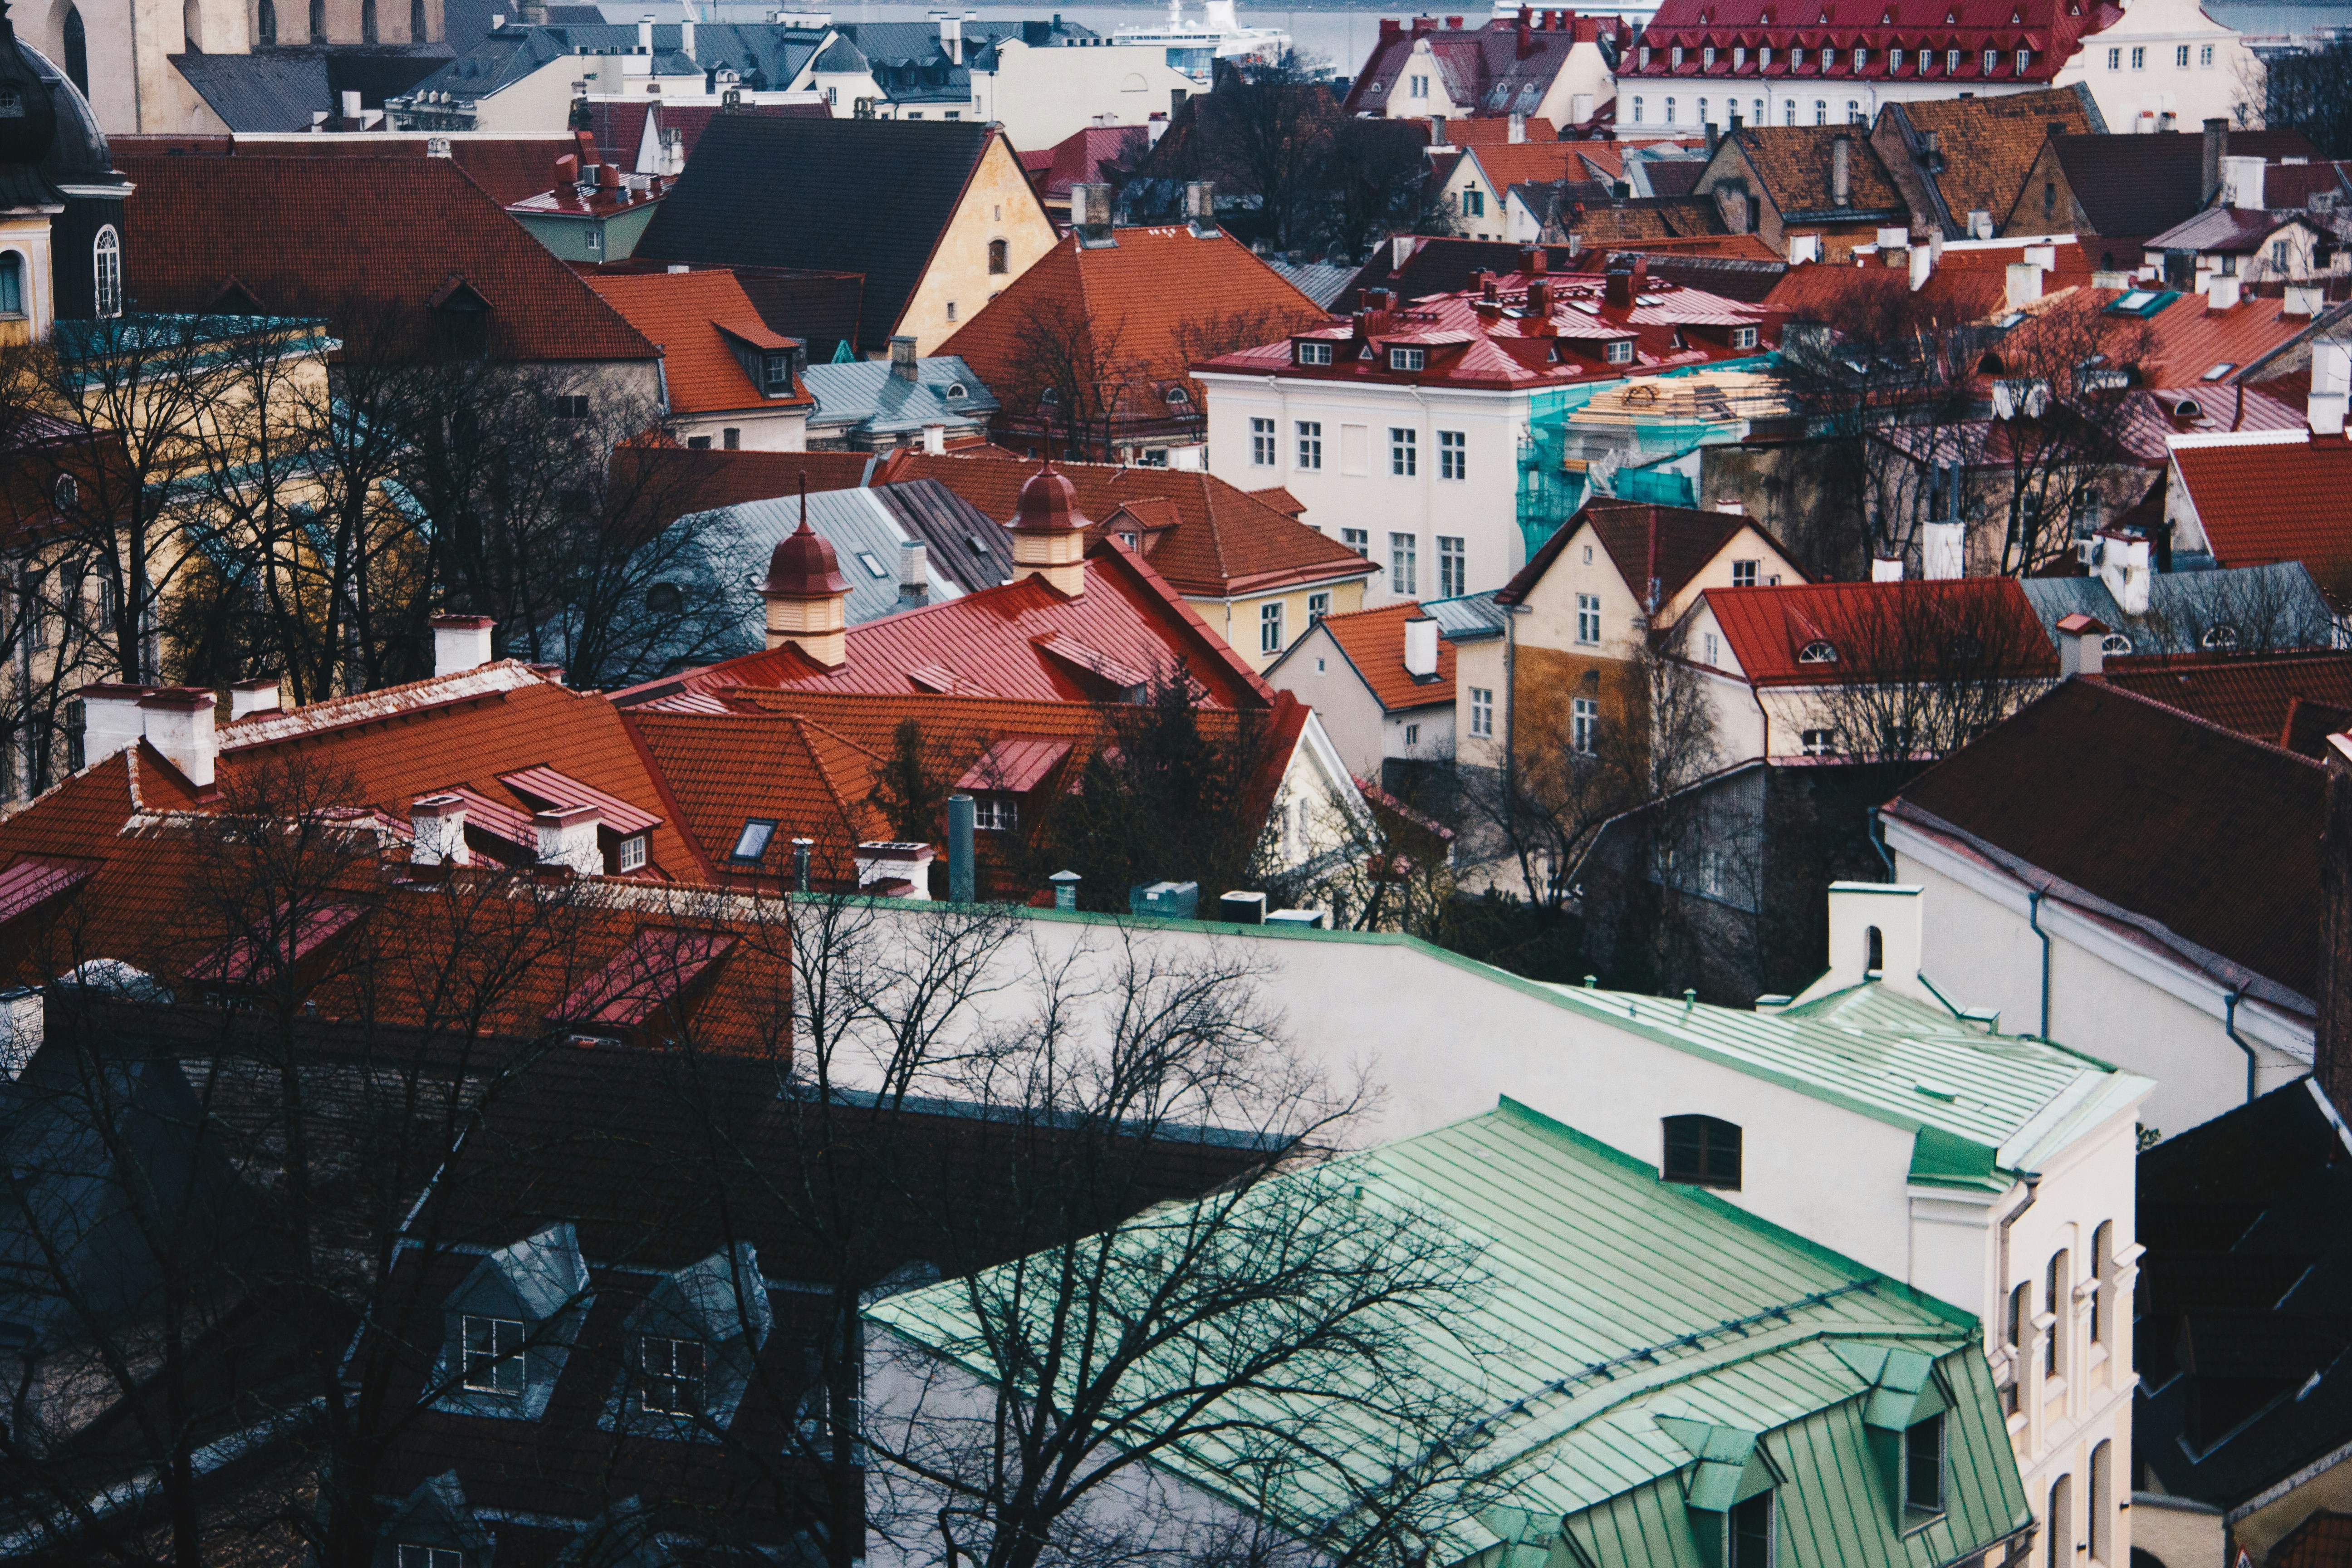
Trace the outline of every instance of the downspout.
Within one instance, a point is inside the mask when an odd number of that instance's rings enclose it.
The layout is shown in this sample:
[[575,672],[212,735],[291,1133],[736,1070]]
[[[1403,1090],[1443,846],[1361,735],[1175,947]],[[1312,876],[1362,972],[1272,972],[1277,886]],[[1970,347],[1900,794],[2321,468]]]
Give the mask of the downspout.
[[2038,1037],[2045,1042],[2049,1041],[2050,1005],[2051,937],[2038,923],[2039,905],[2045,895],[2041,889],[2029,889],[2029,927],[2041,941],[2042,948],[2040,968],[2040,1025]]
[[2237,1033],[2234,1024],[2235,1010],[2251,981],[2241,984],[2235,992],[2224,993],[2225,1016],[2225,1034],[2246,1055],[2246,1101],[2251,1104],[2257,1097],[2257,1058],[2253,1047]]
[[[2011,1228],[2036,1202],[2041,1173],[2026,1173],[2022,1176],[2026,1190],[2026,1198],[1999,1223],[1997,1251],[1998,1279],[2000,1283],[2001,1321],[1996,1326],[2004,1344],[2008,1342],[2007,1308],[2011,1294]],[[2012,1376],[2019,1384],[2021,1408],[2022,1405],[2022,1366],[2019,1364],[2012,1367]],[[2020,1342],[2013,1348],[2021,1363],[2025,1346]]]
[[1885,868],[1887,879],[1891,884],[1897,879],[1896,868],[1891,858],[1883,836],[1881,816],[1877,806],[1865,807],[1866,817],[1865,829],[1867,840]]

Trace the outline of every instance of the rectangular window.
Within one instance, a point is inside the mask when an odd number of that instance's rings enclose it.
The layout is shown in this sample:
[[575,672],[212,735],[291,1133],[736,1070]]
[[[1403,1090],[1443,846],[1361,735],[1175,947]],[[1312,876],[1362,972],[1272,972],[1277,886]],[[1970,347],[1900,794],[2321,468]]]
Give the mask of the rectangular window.
[[1391,474],[1395,477],[1413,477],[1417,475],[1417,431],[1408,427],[1391,427],[1390,432]]
[[1632,339],[1619,339],[1608,342],[1605,347],[1605,362],[1611,364],[1630,364],[1634,358],[1635,345]]
[[1424,75],[1415,75],[1410,78],[1409,96],[1413,99],[1426,100],[1429,96],[1430,78]]
[[1251,435],[1251,462],[1254,467],[1274,467],[1276,460],[1276,424],[1273,419],[1253,417],[1250,422]]
[[1278,601],[1261,605],[1260,638],[1262,654],[1270,655],[1280,653],[1284,645],[1284,605]]
[[1003,795],[982,795],[975,799],[975,827],[983,830],[1010,832],[1017,830],[1017,802],[1013,796]]
[[1801,731],[1801,742],[1804,754],[1810,756],[1826,756],[1835,754],[1837,744],[1837,731],[1832,728],[1817,728]]
[[2188,68],[2190,62],[2190,47],[2184,44],[2176,48],[2176,68]]
[[764,371],[767,388],[771,394],[778,395],[789,393],[792,382],[790,355],[782,354],[767,355],[764,360]]
[[1297,345],[1297,363],[1302,365],[1328,365],[1333,363],[1333,345],[1328,342],[1302,342]]
[[711,437],[704,436],[688,436],[686,445],[690,449],[702,450],[710,448],[712,444]]
[[1342,543],[1361,557],[1369,558],[1369,531],[1364,529],[1342,528]]
[[1598,700],[1580,697],[1572,700],[1571,728],[1571,748],[1577,754],[1591,755],[1597,752],[1600,726]]
[[2015,61],[2016,73],[2021,77],[2029,73],[2031,59],[2031,50],[2021,48],[2016,51]]
[[948,301],[946,305],[946,320],[950,322],[956,321],[958,318],[958,306],[956,301]]
[[2209,44],[2200,47],[2200,51],[2199,63],[2200,68],[2210,68],[2214,63],[2214,47]]
[[1466,550],[1465,538],[1460,536],[1437,536],[1439,569],[1439,597],[1444,598],[1459,597],[1466,592]]
[[722,431],[722,448],[730,450],[740,449],[740,429],[737,427],[725,427]]
[[1825,100],[1816,100],[1814,105],[1815,125],[1826,125],[1828,105]]
[[396,1568],[465,1568],[463,1552],[457,1549],[403,1543],[397,1547]]
[[2112,71],[2119,69],[2121,63],[2121,49],[2117,47],[2111,47],[2107,50],[2106,60],[2106,68]]
[[1759,329],[1752,327],[1737,327],[1732,330],[1732,345],[1734,349],[1753,349],[1759,345]]
[[2045,1309],[2057,1319],[2043,1345],[2043,1370],[2046,1376],[2058,1377],[2067,1370],[2061,1348],[2065,1336],[2063,1331],[2067,1318],[2066,1298],[2069,1286],[2067,1252],[2062,1248],[2050,1259],[2045,1277]]
[[1797,101],[1792,99],[1783,99],[1783,122],[1785,126],[1792,126],[1796,125]]
[[1391,348],[1389,354],[1389,366],[1393,371],[1417,373],[1425,369],[1425,350],[1419,348]]
[[1398,594],[1409,595],[1417,593],[1417,536],[1411,533],[1391,532],[1389,537],[1391,551],[1391,590]]
[[1409,747],[1418,745],[1420,727],[1418,723],[1410,723],[1404,726],[1404,744]]
[[589,415],[589,397],[583,394],[562,394],[554,395],[553,400],[555,416],[562,418],[583,418]]
[[1470,186],[1464,191],[1464,212],[1466,216],[1484,216],[1486,209],[1486,196],[1484,191]]
[[616,855],[617,870],[625,873],[643,868],[646,861],[646,835],[640,833],[622,838],[617,845]]
[[1751,587],[1757,585],[1759,563],[1754,560],[1735,560],[1732,564],[1732,585],[1736,587]]
[[1327,592],[1309,594],[1307,600],[1307,611],[1311,623],[1328,616],[1330,612],[1330,594]]
[[1633,123],[1644,123],[1645,106],[1643,98],[1636,94],[1633,100]]
[[525,1364],[520,1352],[525,1325],[519,1321],[465,1315],[461,1317],[462,1351],[461,1383],[467,1391],[510,1396],[522,1394],[525,1383]]
[[1300,421],[1296,423],[1297,448],[1297,468],[1303,470],[1320,470],[1323,461],[1322,426],[1320,422]]
[[1772,1494],[1769,1489],[1732,1508],[1726,1521],[1728,1550],[1725,1557],[1728,1568],[1774,1568],[1774,1513]]
[[1440,479],[1447,480],[1462,480],[1466,479],[1466,432],[1440,430],[1437,434],[1440,457]]
[[2284,273],[2289,268],[2290,243],[2284,238],[2273,242],[2271,248],[2271,262],[2274,270]]
[[1996,50],[1988,48],[1983,51],[1981,64],[1982,74],[1989,77],[1995,73],[1998,57]]
[[641,1404],[646,1411],[689,1416],[697,1412],[701,1403],[704,1347],[697,1342],[646,1336],[640,1339]]
[[1471,735],[1477,737],[1492,737],[1494,725],[1493,689],[1472,687],[1469,690],[1470,706],[1469,721]]
[[1580,645],[1594,646],[1600,644],[1601,628],[1601,598],[1596,595],[1580,593],[1576,596],[1576,640]]
[[1907,1427],[1904,1435],[1904,1507],[1908,1513],[1938,1514],[1944,1511],[1944,1416],[1939,1413]]
[[2145,69],[2146,47],[2134,47],[2131,50],[2131,68],[2136,71]]
[[1676,111],[1675,99],[1670,96],[1664,100],[1664,123],[1671,125],[1675,124]]
[[778,825],[773,820],[751,819],[746,822],[730,854],[730,860],[739,863],[756,863],[762,858]]

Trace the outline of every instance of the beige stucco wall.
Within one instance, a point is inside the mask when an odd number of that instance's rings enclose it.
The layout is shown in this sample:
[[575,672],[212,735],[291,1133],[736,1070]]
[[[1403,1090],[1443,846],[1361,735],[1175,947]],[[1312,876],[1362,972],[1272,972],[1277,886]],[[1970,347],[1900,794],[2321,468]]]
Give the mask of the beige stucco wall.
[[[2321,1510],[2352,1510],[2352,1465],[2338,1462],[2282,1496],[2264,1504],[2230,1524],[2230,1539],[2234,1547],[2247,1552],[2257,1564],[2264,1563],[2271,1549],[2312,1514]],[[2168,1559],[2167,1568],[2176,1568]]]
[[[1003,136],[992,137],[965,191],[963,201],[946,228],[894,331],[917,337],[917,353],[926,355],[1049,251],[1056,242],[1054,228]],[[1000,238],[1007,241],[1007,272],[992,275],[988,269],[989,242]]]
[[[2237,124],[2234,110],[2239,101],[2250,102],[2258,126],[2262,101],[2261,68],[2239,33],[2213,19],[2196,0],[2136,0],[2113,26],[2089,37],[2054,79],[2053,87],[2087,84],[2110,132],[2132,132],[2140,113],[2174,112],[2179,129],[2194,132],[2207,117],[2225,118]],[[2178,47],[2190,47],[2189,65],[2184,69],[2176,64]],[[2134,47],[2147,49],[2141,69],[2129,67]],[[2116,69],[2106,67],[2110,49],[2123,51]],[[2212,65],[2202,65],[2201,49],[2210,45],[2215,52]]]
[[1276,602],[1283,605],[1283,648],[1286,649],[1309,629],[1312,619],[1308,601],[1313,595],[1329,595],[1328,614],[1345,614],[1364,608],[1364,582],[1360,576],[1234,598],[1188,597],[1188,601],[1207,624],[1255,668],[1262,672],[1281,654],[1261,652],[1262,606]]
[[1143,47],[1034,47],[1010,38],[998,46],[998,70],[972,73],[972,119],[997,121],[1016,149],[1042,152],[1108,114],[1118,125],[1144,125],[1152,114],[1172,115],[1180,95],[1200,90],[1193,79],[1167,66],[1161,50]]
[[2222,1513],[2184,1500],[2167,1499],[2159,1494],[2135,1493],[2130,1506],[2132,1547],[2155,1558],[2159,1568],[2224,1568],[2227,1562]]

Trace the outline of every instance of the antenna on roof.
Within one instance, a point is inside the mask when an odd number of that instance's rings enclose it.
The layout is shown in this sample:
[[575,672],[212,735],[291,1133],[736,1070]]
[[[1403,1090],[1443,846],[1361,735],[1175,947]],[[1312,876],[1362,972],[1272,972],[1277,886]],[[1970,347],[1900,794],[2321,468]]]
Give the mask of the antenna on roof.
[[806,473],[804,468],[799,471],[799,527],[801,531],[808,531],[806,510]]

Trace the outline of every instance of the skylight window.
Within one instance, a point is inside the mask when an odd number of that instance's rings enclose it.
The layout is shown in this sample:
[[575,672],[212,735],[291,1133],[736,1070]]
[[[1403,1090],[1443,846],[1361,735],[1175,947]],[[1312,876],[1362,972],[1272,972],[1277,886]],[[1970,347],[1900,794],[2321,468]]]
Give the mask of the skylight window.
[[739,863],[755,863],[761,859],[778,825],[773,820],[750,819],[745,824],[730,853],[730,859]]
[[2153,300],[2155,294],[2147,290],[2130,290],[2115,302],[2118,310],[2130,310],[2145,309]]
[[887,574],[886,568],[870,552],[856,552],[856,558],[871,576],[878,580],[884,579]]
[[2202,374],[2200,380],[2208,383],[2221,381],[2233,372],[2236,367],[2235,363],[2231,362],[2218,363]]

